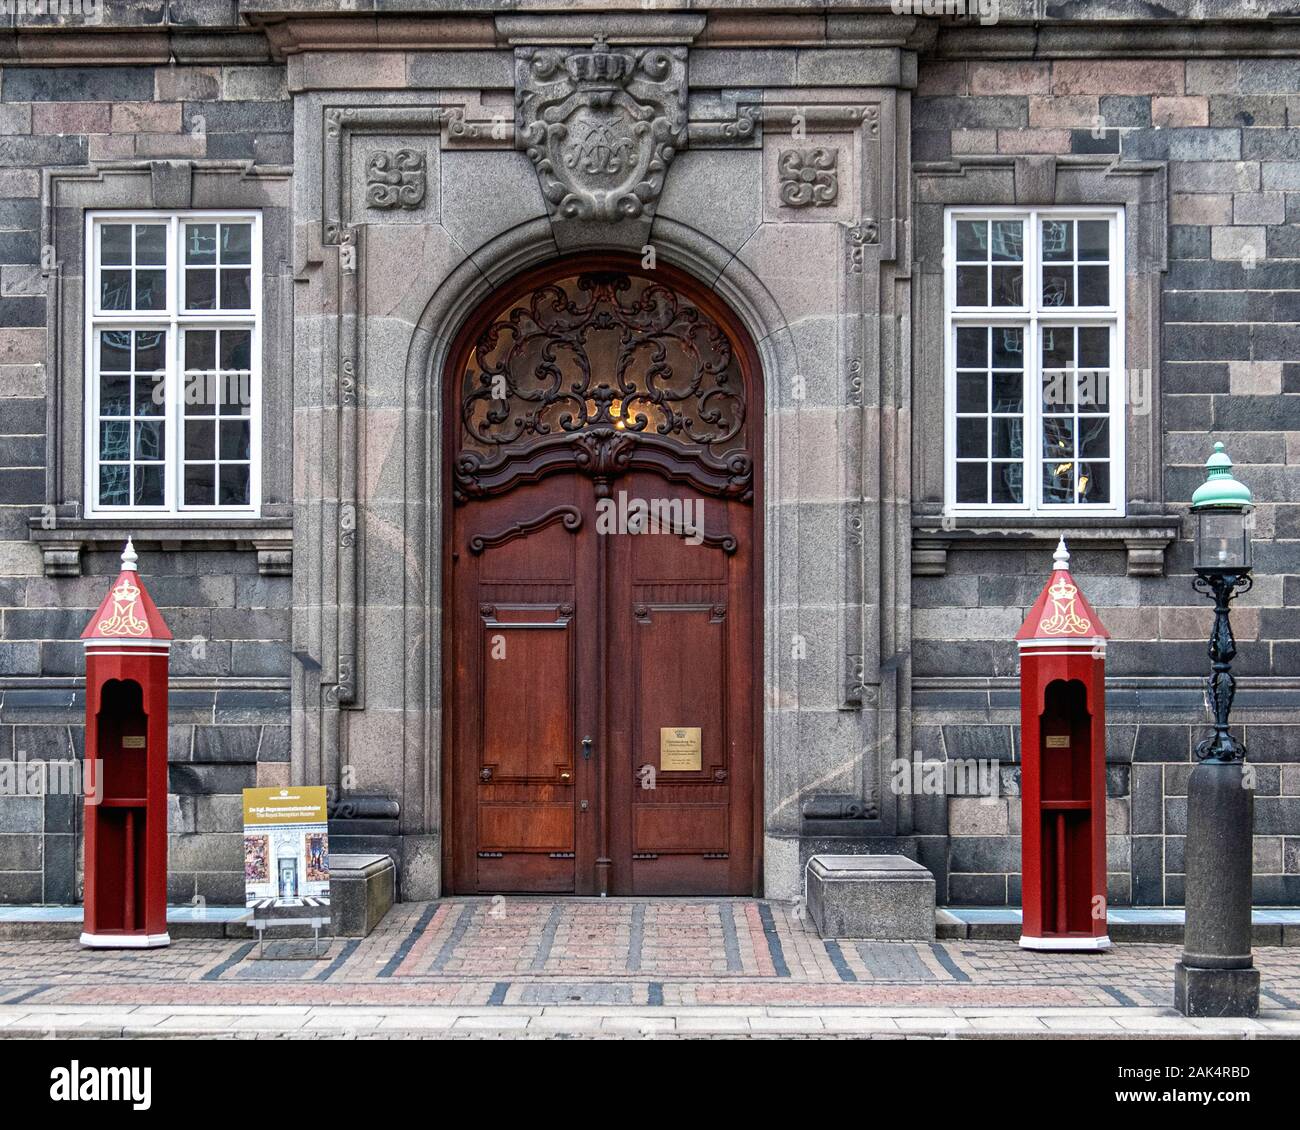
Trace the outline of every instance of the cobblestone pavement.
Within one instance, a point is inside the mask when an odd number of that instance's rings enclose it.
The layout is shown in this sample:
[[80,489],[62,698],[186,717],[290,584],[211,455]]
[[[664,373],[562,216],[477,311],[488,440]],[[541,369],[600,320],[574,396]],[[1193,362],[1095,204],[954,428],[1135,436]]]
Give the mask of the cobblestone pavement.
[[[593,1031],[687,1032],[692,1018],[719,1031],[824,1033],[842,1022],[847,1030],[963,1034],[996,1031],[1159,1032],[1196,1028],[1169,1010],[1176,946],[1128,944],[1104,954],[1054,955],[1021,950],[1014,942],[871,943],[823,941],[790,905],[758,900],[563,900],[501,896],[396,906],[369,939],[335,940],[319,958],[311,956],[311,942],[268,942],[265,957],[251,940],[178,940],[162,951],[86,951],[74,941],[0,941],[0,1032],[151,1028],[158,1031],[335,1029],[347,1033],[435,1030],[520,1032]],[[1265,1012],[1259,1022],[1230,1022],[1230,1031],[1300,1035],[1300,947],[1257,949]]]

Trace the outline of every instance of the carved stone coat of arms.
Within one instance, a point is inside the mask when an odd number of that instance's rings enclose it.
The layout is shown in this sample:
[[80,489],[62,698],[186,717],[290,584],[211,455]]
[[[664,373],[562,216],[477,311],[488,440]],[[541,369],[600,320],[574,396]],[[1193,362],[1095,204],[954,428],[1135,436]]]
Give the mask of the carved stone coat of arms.
[[611,48],[599,40],[590,49],[522,48],[516,54],[516,135],[539,174],[543,193],[555,217],[614,221],[651,212],[662,189],[666,169],[685,140],[686,121],[685,49],[672,47]]

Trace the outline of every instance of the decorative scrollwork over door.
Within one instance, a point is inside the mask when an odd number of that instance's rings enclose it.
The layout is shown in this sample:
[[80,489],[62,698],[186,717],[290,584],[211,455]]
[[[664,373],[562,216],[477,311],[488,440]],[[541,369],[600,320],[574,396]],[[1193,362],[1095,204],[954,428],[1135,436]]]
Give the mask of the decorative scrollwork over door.
[[575,467],[593,477],[602,495],[613,475],[635,468],[655,469],[709,494],[750,500],[754,465],[747,449],[748,384],[752,363],[706,307],[652,271],[577,269],[520,287],[473,328],[461,369],[455,488],[457,501],[498,491],[556,470]]

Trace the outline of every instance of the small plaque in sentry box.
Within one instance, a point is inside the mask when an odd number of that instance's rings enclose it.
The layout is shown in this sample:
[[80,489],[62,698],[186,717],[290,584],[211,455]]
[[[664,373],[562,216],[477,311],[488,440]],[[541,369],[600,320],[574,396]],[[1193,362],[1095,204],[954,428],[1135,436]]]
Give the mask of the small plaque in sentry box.
[[1045,735],[1045,742],[1046,748],[1070,748],[1070,737],[1067,735]]
[[662,727],[660,731],[660,771],[699,771],[702,766],[701,741],[701,727]]

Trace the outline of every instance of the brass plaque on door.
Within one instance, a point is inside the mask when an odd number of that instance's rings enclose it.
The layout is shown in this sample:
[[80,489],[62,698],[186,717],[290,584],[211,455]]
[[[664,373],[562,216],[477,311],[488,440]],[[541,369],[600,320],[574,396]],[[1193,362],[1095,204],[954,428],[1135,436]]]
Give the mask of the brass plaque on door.
[[1070,748],[1070,737],[1067,735],[1046,735],[1045,744],[1047,748]]
[[662,727],[660,731],[660,771],[699,771],[702,767],[701,740],[701,727]]
[[123,749],[142,749],[146,747],[146,739],[145,735],[123,735],[121,743]]

